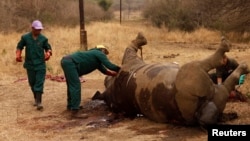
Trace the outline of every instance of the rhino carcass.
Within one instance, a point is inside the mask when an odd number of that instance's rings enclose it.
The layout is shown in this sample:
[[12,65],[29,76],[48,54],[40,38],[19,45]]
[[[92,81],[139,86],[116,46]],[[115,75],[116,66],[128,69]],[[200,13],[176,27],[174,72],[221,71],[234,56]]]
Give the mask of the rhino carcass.
[[142,114],[148,118],[155,121],[162,122],[167,122],[173,120],[179,121],[183,120],[179,111],[176,105],[175,98],[176,89],[175,88],[174,83],[177,73],[179,69],[179,65],[175,63],[154,63],[148,64],[143,61],[137,54],[138,49],[142,49],[140,48],[147,43],[145,38],[140,32],[138,35],[126,49],[123,57],[121,69],[119,73],[116,77],[107,76],[105,79],[105,85],[106,89],[101,95],[97,93],[92,99],[98,98],[102,97],[109,106],[116,112],[125,112],[129,116],[135,116],[138,114]]
[[175,88],[174,83],[176,75],[179,69],[179,65],[172,63],[161,64],[155,63],[157,64],[148,64],[140,65],[131,70],[131,66],[123,65],[117,77],[114,78],[112,85],[105,90],[104,95],[109,96],[105,98],[110,102],[106,102],[114,109],[124,111],[127,115],[134,116],[138,114],[142,114],[152,120],[160,122],[166,122],[170,120],[174,120],[178,117],[181,118],[180,113],[176,105],[175,98],[176,89]]
[[[157,122],[171,122],[191,125],[199,123],[202,124],[213,124],[217,122],[218,117],[223,110],[225,105],[224,102],[228,97],[228,89],[232,86],[227,87],[223,85],[219,87],[212,82],[207,72],[212,69],[220,65],[224,54],[229,51],[230,46],[223,41],[220,46],[216,51],[216,52],[204,60],[191,62],[180,67],[174,63],[166,63],[164,64],[160,63],[146,64],[141,58],[137,56],[137,50],[141,48],[134,42],[126,48],[124,55],[120,72],[116,77],[106,77],[105,82],[106,89],[102,94],[102,96],[108,105],[116,112],[125,112],[127,115],[134,116],[141,114],[150,119]],[[242,69],[238,69],[237,74],[243,73]],[[237,79],[238,75],[234,75],[231,79]]]

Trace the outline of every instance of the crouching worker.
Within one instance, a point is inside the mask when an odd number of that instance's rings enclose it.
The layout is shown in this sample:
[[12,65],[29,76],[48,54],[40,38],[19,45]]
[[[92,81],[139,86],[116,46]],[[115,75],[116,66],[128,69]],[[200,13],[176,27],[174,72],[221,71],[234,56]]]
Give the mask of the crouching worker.
[[109,52],[105,46],[101,45],[97,45],[95,48],[85,51],[78,51],[72,54],[65,56],[61,59],[61,66],[64,72],[65,78],[66,78],[67,90],[67,110],[70,110],[72,118],[86,118],[89,116],[86,114],[80,114],[79,111],[82,107],[80,106],[81,100],[81,84],[79,79],[79,75],[80,76],[88,74],[97,69],[102,73],[106,75],[115,76],[117,75],[117,73],[120,69],[120,67],[110,62],[107,56]]
[[[215,69],[216,72],[214,73],[209,73],[210,77],[214,83],[219,85],[223,84],[223,83],[232,72],[237,68],[239,64],[238,63],[235,59],[227,57],[225,54],[223,57],[222,63],[223,65]],[[244,96],[236,89],[239,88],[244,82],[245,78],[245,74],[241,75],[238,81],[239,81],[239,84],[235,86],[235,90],[231,92],[229,98],[236,99],[238,99],[242,101],[246,101],[245,100]]]
[[230,74],[237,68],[239,64],[238,63],[235,59],[231,58],[229,58],[225,55],[224,54],[222,62],[222,66],[221,66],[217,68],[216,67],[216,72],[214,73],[210,73],[210,77],[214,83],[219,85],[223,83]]

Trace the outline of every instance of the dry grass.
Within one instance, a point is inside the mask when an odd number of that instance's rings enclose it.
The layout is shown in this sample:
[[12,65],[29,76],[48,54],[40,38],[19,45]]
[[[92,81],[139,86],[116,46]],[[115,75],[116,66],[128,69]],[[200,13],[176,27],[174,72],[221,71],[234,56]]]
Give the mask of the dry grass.
[[[92,129],[83,125],[91,122],[91,118],[81,121],[69,121],[63,112],[66,108],[66,84],[52,81],[45,81],[45,85],[43,101],[45,109],[43,112],[39,112],[32,106],[33,102],[32,94],[26,80],[16,83],[12,83],[17,79],[26,77],[26,73],[22,66],[22,63],[15,63],[15,47],[20,38],[21,33],[12,33],[7,35],[0,35],[0,42],[2,43],[0,63],[1,67],[0,72],[0,104],[1,108],[0,113],[0,141],[12,141],[16,140],[21,141],[41,141],[39,140],[50,141],[89,140],[91,141],[100,140],[106,141],[115,140],[129,141],[134,140],[191,140],[195,141],[207,140],[205,133],[196,128],[176,127],[170,124],[158,124],[143,118],[132,120],[125,120],[107,128],[97,128]],[[193,33],[185,33],[177,31],[170,32],[166,29],[160,29],[134,22],[135,23],[124,23],[121,25],[118,23],[95,23],[86,26],[89,48],[99,44],[107,45],[110,51],[109,59],[113,62],[120,65],[125,47],[135,38],[138,32],[142,31],[148,40],[148,45],[146,45],[143,51],[143,57],[146,62],[166,62],[175,61],[181,64],[197,59],[201,59],[214,52],[205,48],[217,46],[220,41],[220,33],[215,31],[211,31],[204,29],[200,29]],[[60,61],[63,56],[78,50],[80,46],[79,27],[74,28],[52,27],[46,27],[43,33],[48,37],[53,49],[53,56],[47,63],[49,69],[48,73],[55,75],[63,75],[60,65]],[[82,104],[86,104],[97,90],[104,90],[103,82],[104,76],[99,72],[94,72],[83,77],[87,80],[82,86]],[[250,103],[239,103],[231,104],[230,102],[227,111],[238,110],[239,119],[230,123],[235,124],[248,124],[250,115],[248,107]],[[246,44],[242,47],[233,49],[229,54],[239,60],[249,60],[249,45]],[[244,91],[249,92],[249,86],[246,86]]]
[[[211,31],[204,29],[200,29],[193,33],[185,33],[177,31],[170,32],[166,29],[160,29],[149,26],[137,23],[130,24],[122,23],[122,26],[118,23],[101,23],[97,22],[86,26],[87,35],[88,41],[88,48],[92,48],[97,44],[103,44],[109,47],[110,52],[109,56],[110,60],[117,64],[120,64],[122,55],[125,48],[136,35],[139,32],[143,32],[148,40],[149,46],[153,47],[149,50],[145,49],[145,55],[148,52],[152,52],[151,49],[158,50],[157,44],[165,43],[169,42],[198,43],[210,43],[219,42],[220,36],[218,32]],[[47,64],[51,74],[63,74],[59,63],[61,58],[65,55],[73,52],[79,50],[80,42],[79,31],[79,27],[74,28],[54,27],[47,27],[43,32],[49,39],[53,49],[53,56]],[[20,38],[21,34],[19,33],[12,33],[7,35],[0,35],[0,41],[3,45],[0,51],[1,57],[0,65],[5,67],[3,67],[0,72],[0,75],[17,75],[17,78],[20,73],[24,73],[20,63],[15,63],[15,49],[16,45]],[[22,55],[25,56],[24,52]]]

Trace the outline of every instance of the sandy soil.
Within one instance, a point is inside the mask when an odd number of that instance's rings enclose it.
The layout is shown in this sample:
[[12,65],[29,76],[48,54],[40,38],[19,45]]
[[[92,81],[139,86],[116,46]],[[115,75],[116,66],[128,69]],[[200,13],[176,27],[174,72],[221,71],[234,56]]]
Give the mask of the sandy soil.
[[[0,90],[0,141],[12,141],[16,140],[21,141],[81,141],[120,141],[130,141],[134,140],[149,141],[160,141],[164,140],[173,141],[207,141],[207,132],[199,127],[190,127],[178,126],[170,124],[164,124],[151,121],[144,117],[138,117],[134,119],[130,119],[123,117],[116,116],[108,111],[106,105],[101,101],[91,101],[91,98],[97,90],[104,91],[103,81],[105,76],[96,71],[83,77],[86,82],[82,83],[82,104],[84,108],[82,112],[89,113],[89,118],[85,119],[70,119],[69,114],[66,109],[66,86],[65,82],[59,82],[46,79],[43,101],[44,111],[37,111],[33,104],[34,100],[26,79],[16,82],[6,76],[6,82],[1,82]],[[175,43],[163,43],[156,48],[152,48],[143,55],[145,62],[177,62],[181,64],[197,59],[201,59],[206,57],[212,53],[218,45],[214,44],[197,44]],[[227,113],[236,111],[239,117],[234,120],[226,122],[226,124],[250,124],[250,110],[249,106],[250,102],[244,102],[234,101],[228,103],[224,112]],[[235,58],[240,62],[250,60],[249,47],[245,45],[234,45],[233,49],[227,55]],[[249,76],[240,88],[244,95],[250,95]],[[146,51],[155,44],[151,43],[146,46]],[[27,76],[20,76],[24,78]]]

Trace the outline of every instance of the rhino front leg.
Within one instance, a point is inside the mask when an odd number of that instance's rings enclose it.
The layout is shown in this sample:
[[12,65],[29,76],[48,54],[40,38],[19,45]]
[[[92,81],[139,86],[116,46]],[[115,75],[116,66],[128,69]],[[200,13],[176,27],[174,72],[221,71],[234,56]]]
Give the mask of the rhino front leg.
[[197,118],[200,125],[204,126],[214,124],[216,124],[218,120],[219,113],[218,109],[214,103],[215,102],[206,102],[201,108],[197,115]]

